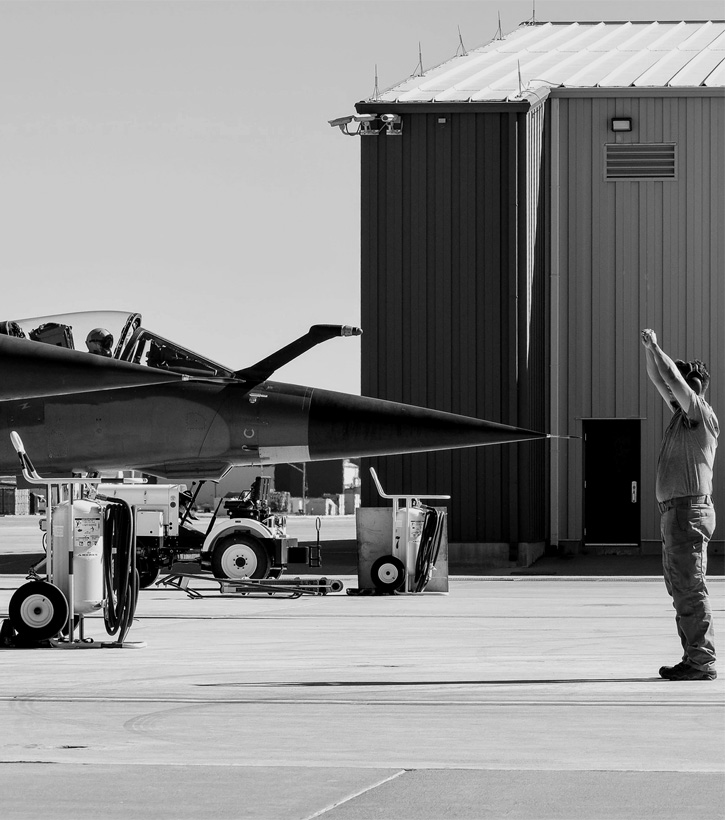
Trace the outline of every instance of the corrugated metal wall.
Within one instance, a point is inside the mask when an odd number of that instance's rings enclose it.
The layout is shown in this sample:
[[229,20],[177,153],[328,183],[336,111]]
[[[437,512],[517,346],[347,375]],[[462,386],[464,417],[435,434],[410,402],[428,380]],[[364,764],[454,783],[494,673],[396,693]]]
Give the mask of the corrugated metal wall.
[[[581,419],[642,417],[642,540],[659,540],[659,518],[654,499],[655,466],[667,410],[646,376],[639,332],[644,326],[656,329],[664,351],[683,359],[701,358],[709,364],[712,380],[708,399],[725,424],[725,99],[692,93],[677,97],[665,95],[559,99],[558,207],[560,348],[559,399],[561,432],[581,433]],[[677,143],[677,179],[664,181],[604,181],[604,143]],[[571,443],[561,448],[559,491],[560,539],[579,540],[582,534],[582,444]],[[716,466],[716,505],[725,510],[725,454],[720,453]],[[613,116],[633,118],[633,132],[616,136],[608,128]]]
[[[362,351],[362,393],[535,429],[545,429],[546,397],[546,339],[539,334],[546,317],[545,303],[544,250],[527,236],[540,228],[541,196],[530,210],[526,205],[534,191],[531,174],[541,165],[543,110],[534,118],[515,113],[461,113],[404,114],[402,136],[362,137],[362,323],[365,330]],[[451,493],[450,542],[491,543],[543,540],[546,514],[544,442],[369,460],[363,464],[363,504],[376,504],[366,467],[374,463],[388,492]],[[535,140],[530,152],[527,147],[529,131]]]

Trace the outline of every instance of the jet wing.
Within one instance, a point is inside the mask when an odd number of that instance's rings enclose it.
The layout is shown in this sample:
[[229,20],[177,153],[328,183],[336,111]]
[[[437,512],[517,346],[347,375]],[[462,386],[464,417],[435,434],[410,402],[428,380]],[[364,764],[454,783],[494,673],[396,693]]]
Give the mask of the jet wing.
[[10,336],[0,335],[0,401],[24,399],[117,389],[182,381],[190,378],[185,375],[43,343]]

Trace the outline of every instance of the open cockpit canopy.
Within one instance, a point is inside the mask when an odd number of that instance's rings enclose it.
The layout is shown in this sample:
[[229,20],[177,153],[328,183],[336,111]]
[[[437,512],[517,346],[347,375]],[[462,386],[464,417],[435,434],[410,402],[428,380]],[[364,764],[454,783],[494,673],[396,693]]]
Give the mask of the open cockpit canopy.
[[88,311],[15,320],[0,321],[0,334],[28,339],[32,341],[88,353],[92,351],[85,340],[103,335],[98,331],[104,331],[113,338],[108,347],[108,355],[112,358],[151,367],[189,375],[213,377],[234,377],[234,371],[143,328],[141,314],[122,311]]

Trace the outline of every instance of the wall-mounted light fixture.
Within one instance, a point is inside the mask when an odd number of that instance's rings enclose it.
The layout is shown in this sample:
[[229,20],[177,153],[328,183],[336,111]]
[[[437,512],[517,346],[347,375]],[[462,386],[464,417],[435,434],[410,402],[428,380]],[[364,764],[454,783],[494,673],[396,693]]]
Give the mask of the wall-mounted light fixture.
[[611,119],[611,130],[615,132],[632,132],[632,117],[616,117]]

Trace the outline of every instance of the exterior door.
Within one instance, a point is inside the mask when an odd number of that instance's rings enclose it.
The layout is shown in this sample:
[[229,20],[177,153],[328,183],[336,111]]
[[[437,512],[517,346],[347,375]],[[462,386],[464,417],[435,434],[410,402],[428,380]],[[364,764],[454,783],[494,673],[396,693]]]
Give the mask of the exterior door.
[[591,419],[583,421],[584,441],[584,544],[589,545],[640,546],[640,449],[641,423],[639,419]]

